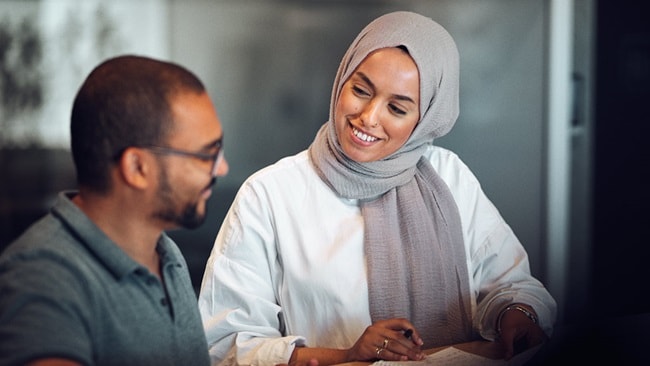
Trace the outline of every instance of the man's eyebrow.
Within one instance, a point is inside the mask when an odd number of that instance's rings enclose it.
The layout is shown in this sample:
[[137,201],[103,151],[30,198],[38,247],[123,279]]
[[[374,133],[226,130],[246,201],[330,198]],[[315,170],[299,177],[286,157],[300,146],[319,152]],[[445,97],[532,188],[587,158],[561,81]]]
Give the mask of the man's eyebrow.
[[223,146],[223,135],[218,138],[204,145],[203,150],[208,150],[216,147],[220,147]]
[[[374,84],[363,72],[359,71],[358,71],[354,74],[356,75],[369,85],[372,89],[376,89]],[[409,102],[416,104],[416,102],[411,98],[409,96],[397,94],[393,94],[392,96],[397,99]]]

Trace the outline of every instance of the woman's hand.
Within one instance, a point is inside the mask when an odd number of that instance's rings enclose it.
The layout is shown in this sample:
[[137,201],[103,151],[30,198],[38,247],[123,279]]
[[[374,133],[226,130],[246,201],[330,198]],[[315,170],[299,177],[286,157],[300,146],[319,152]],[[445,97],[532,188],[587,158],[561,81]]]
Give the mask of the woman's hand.
[[[505,359],[508,360],[516,354],[521,352],[527,349],[543,343],[549,339],[541,327],[523,312],[515,309],[511,310],[506,310],[501,316],[498,326],[500,329],[500,341],[505,351]],[[521,305],[526,309],[533,314],[535,313],[531,308]]]
[[[347,351],[347,356],[348,361],[369,361],[378,359],[395,361],[420,360],[424,358],[421,348],[423,342],[414,326],[408,320],[401,318],[395,318],[376,322],[367,328],[351,349]],[[405,333],[408,329],[411,336],[407,337]]]

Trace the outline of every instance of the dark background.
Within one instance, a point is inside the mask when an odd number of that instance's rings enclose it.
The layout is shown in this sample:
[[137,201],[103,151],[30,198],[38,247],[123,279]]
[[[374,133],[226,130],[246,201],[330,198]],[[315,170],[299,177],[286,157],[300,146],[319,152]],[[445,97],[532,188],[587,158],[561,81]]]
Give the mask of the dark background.
[[594,305],[598,312],[608,314],[650,312],[650,285],[644,272],[649,264],[650,244],[647,231],[650,223],[650,193],[648,184],[650,121],[648,110],[650,103],[650,13],[647,3],[632,1],[615,2],[611,1],[599,1],[597,23],[595,117],[595,153],[593,209],[593,286],[596,299]]
[[547,348],[546,357],[537,360],[544,365],[580,363],[631,365],[649,365],[650,359],[647,348],[650,343],[650,284],[647,273],[649,263],[650,243],[647,232],[650,221],[650,194],[647,181],[650,156],[647,150],[650,127],[648,108],[650,101],[650,14],[647,3],[636,1],[610,1],[602,0],[597,2],[595,60],[596,80],[594,110],[593,194],[591,198],[592,245],[590,281],[583,285],[590,287],[591,301],[574,310],[580,314],[579,321],[558,328]]

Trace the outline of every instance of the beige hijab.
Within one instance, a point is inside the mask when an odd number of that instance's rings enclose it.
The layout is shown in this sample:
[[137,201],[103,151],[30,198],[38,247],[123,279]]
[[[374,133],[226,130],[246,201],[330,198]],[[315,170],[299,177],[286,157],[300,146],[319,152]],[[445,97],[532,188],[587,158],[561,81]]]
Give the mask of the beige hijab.
[[[341,197],[360,199],[365,225],[364,245],[367,264],[370,312],[373,321],[397,317],[405,317],[413,322],[425,341],[425,348],[465,341],[473,339],[468,273],[460,220],[456,204],[448,188],[429,163],[422,155],[435,138],[442,136],[452,128],[458,116],[458,88],[459,82],[458,53],[454,41],[445,29],[431,19],[412,12],[394,12],[379,17],[366,26],[353,42],[344,56],[337,73],[331,97],[330,118],[321,128],[309,149],[310,158],[321,178]],[[420,75],[420,121],[409,139],[398,151],[379,161],[360,163],[349,159],[341,149],[334,125],[334,111],[342,86],[367,55],[379,48],[405,46],[417,65]]]

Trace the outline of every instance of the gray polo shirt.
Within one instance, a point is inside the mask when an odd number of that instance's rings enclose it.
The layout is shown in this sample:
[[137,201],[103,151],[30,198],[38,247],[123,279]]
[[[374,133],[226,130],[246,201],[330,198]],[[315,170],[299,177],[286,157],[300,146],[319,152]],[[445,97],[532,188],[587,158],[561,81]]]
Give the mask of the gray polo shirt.
[[0,258],[0,365],[19,364],[31,359],[43,357],[65,357],[90,365],[209,365],[207,344],[187,266],[176,244],[164,233],[159,240],[157,250],[160,254],[163,283],[154,275],[133,260],[104,234],[70,199],[74,192],[61,193],[50,213],[33,225],[3,252]]

